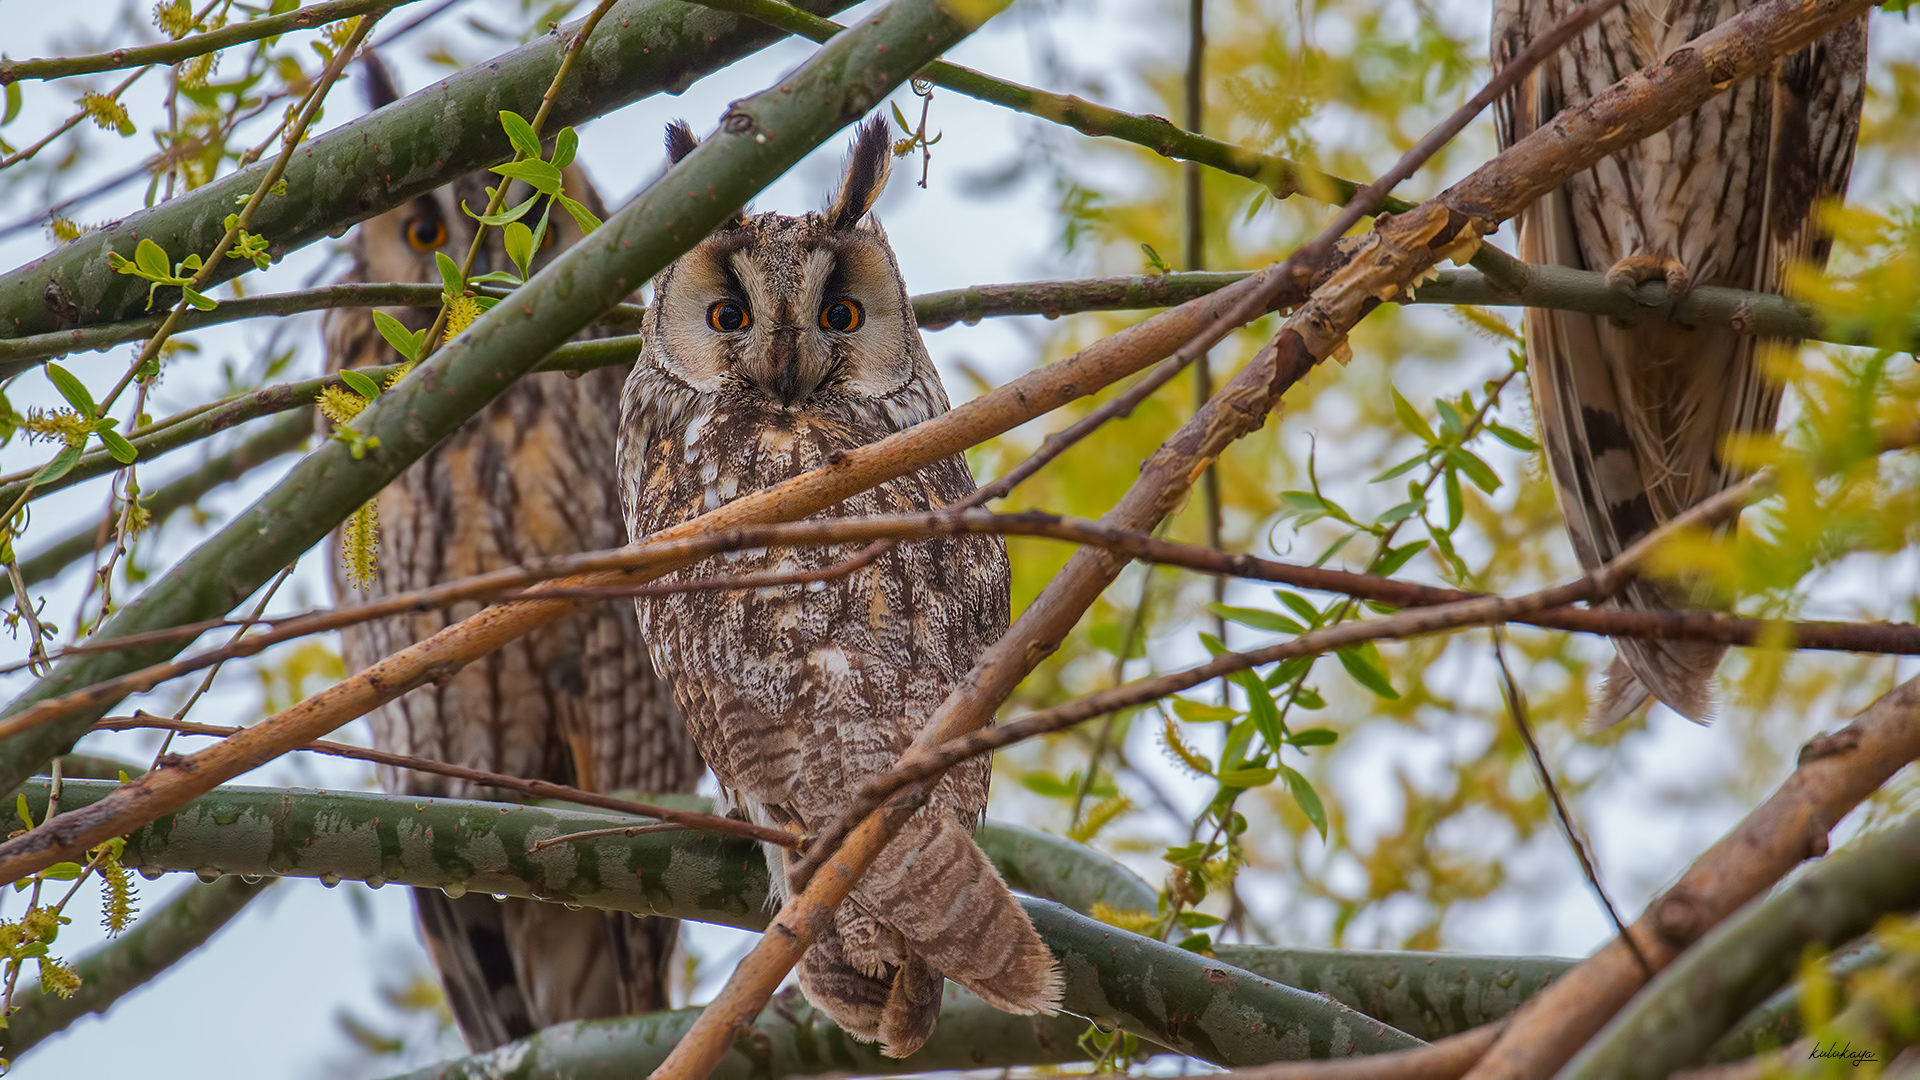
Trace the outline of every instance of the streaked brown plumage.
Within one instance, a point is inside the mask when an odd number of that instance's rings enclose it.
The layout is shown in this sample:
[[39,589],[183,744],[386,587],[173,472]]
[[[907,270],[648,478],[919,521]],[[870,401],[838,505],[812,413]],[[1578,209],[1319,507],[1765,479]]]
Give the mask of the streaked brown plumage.
[[[660,274],[646,319],[644,349],[624,392],[619,468],[628,529],[636,540],[829,461],[840,450],[860,446],[946,411],[947,397],[918,332],[892,252],[868,211],[885,181],[889,152],[883,119],[861,129],[839,196],[824,214],[763,214],[731,222]],[[701,751],[734,806],[761,824],[808,832],[831,822],[863,780],[887,769],[1009,620],[1009,567],[1000,539],[974,535],[902,544],[858,572],[814,585],[647,596],[637,601],[643,633]],[[971,836],[986,804],[990,764],[982,757],[955,767],[872,867],[797,968],[803,992],[845,1030],[898,1058],[924,1044],[938,1017],[943,973],[1008,1012],[1052,1011],[1060,995],[1054,959]],[[846,500],[823,517],[929,510],[975,490],[959,455]],[[704,561],[667,579],[825,567],[861,545],[828,548],[737,552]],[[669,153],[676,159],[694,148],[691,134],[677,124],[669,133]],[[776,869],[786,866],[784,849],[769,850]]]
[[[336,558],[336,594],[343,605],[549,556],[624,544],[614,484],[617,406],[625,368],[606,368],[575,379],[556,372],[525,377],[383,491],[376,502],[381,532],[377,579],[368,593],[350,588]],[[630,605],[612,600],[591,606],[471,664],[443,682],[410,693],[371,714],[375,746],[382,749],[602,791],[691,791],[703,772],[668,693],[651,669]],[[415,891],[422,930],[464,1034],[473,1049],[488,1049],[555,1023],[666,1008],[668,966],[677,923],[535,902]],[[356,262],[346,281],[438,281],[434,250],[459,258],[471,243],[472,223],[458,206],[484,207],[486,175],[476,175],[359,225],[352,242]],[[356,671],[479,610],[471,604],[363,624],[343,631],[346,667]],[[327,322],[328,369],[398,361],[363,309],[340,309]],[[502,793],[424,774],[382,770],[389,791],[498,800]],[[556,210],[544,259],[579,238],[572,220]],[[474,274],[508,265],[493,232]],[[590,185],[570,166],[566,188],[599,209]],[[432,313],[400,308],[389,312],[415,331],[426,326]],[[392,94],[375,68],[376,105]]]
[[[1662,280],[1675,296],[1700,283],[1777,292],[1788,264],[1824,265],[1829,244],[1814,222],[1817,203],[1844,194],[1852,163],[1864,93],[1867,29],[1864,15],[1780,64],[1770,77],[1739,83],[1664,131],[1572,178],[1520,217],[1520,253],[1526,261],[1604,271],[1617,289]],[[1780,391],[1762,372],[1762,340],[1717,328],[1687,329],[1659,321],[1628,329],[1582,313],[1528,310],[1526,335],[1538,425],[1574,549],[1589,570],[1613,558],[1652,529],[1740,478],[1719,456],[1728,436],[1774,429]],[[1540,66],[1501,104],[1500,135],[1503,146],[1758,1],[1744,0],[1628,0]],[[1597,720],[1609,724],[1627,716],[1651,695],[1692,719],[1706,721],[1712,710],[1712,677],[1725,648],[1707,643],[1620,639]],[[1579,0],[1495,0],[1491,55],[1496,69],[1575,8]],[[1637,582],[1616,602],[1649,611],[1698,605],[1702,600],[1681,582]]]

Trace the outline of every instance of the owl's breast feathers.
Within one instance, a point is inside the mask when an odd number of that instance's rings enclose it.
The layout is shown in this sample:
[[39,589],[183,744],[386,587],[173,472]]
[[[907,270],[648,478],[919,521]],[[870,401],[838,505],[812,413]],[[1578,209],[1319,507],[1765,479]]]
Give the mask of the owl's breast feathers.
[[[1008,564],[1001,540],[971,535],[905,542],[856,572],[813,584],[683,593],[643,598],[639,606],[643,634],[676,689],[697,746],[724,785],[757,800],[790,806],[812,825],[835,812],[861,780],[890,766],[939,702],[1008,625]],[[653,429],[629,479],[629,527],[635,537],[658,532],[747,494],[825,464],[832,453],[871,442],[891,432],[886,420],[849,410],[791,413],[748,401],[695,411],[676,426]],[[975,489],[967,464],[957,455],[852,497],[819,516],[842,517],[925,511],[950,503]],[[819,547],[752,550],[716,555],[663,580],[677,582],[751,573],[813,571],[840,562],[866,545],[854,543]],[[935,799],[972,819],[985,807],[987,764],[981,759],[951,773]]]

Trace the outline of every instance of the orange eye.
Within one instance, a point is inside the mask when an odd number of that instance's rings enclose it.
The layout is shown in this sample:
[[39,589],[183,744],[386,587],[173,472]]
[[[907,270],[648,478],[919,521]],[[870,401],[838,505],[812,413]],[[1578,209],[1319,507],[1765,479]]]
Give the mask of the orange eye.
[[731,300],[724,300],[714,303],[710,308],[708,314],[709,325],[715,330],[724,333],[734,333],[748,328],[751,324],[751,317],[743,306]]
[[409,222],[405,232],[406,238],[413,249],[420,251],[435,250],[446,242],[448,234],[444,223],[437,215],[423,214],[415,217]]
[[819,321],[820,327],[841,333],[847,333],[857,330],[864,322],[864,310],[856,300],[839,300],[826,305],[820,312]]

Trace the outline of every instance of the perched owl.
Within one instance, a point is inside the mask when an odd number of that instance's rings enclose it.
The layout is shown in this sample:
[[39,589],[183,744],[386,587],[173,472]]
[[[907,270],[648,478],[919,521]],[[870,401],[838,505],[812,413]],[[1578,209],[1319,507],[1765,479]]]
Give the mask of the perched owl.
[[[890,153],[884,119],[859,130],[839,193],[825,213],[736,217],[658,276],[644,325],[645,344],[622,397],[619,468],[627,528],[635,541],[947,411],[947,396],[920,336],[892,251],[878,224],[866,216],[886,181]],[[1009,625],[1009,565],[999,538],[967,535],[904,543],[856,572],[818,584],[645,596],[637,604],[643,634],[698,747],[734,808],[758,823],[806,833],[829,824],[865,780],[891,767],[935,709]],[[978,757],[954,768],[867,873],[796,969],[805,995],[849,1033],[901,1058],[925,1043],[937,1020],[944,973],[1002,1010],[1025,1014],[1053,1011],[1061,990],[1052,956],[971,835],[986,805],[991,763]],[[956,455],[841,502],[822,517],[927,511],[968,495],[975,485],[963,457]],[[741,552],[713,557],[664,580],[821,568],[845,558],[862,545]],[[694,148],[693,134],[677,123],[668,132],[668,155],[675,161]],[[778,888],[787,889],[785,849],[769,848]]]
[[[1817,202],[1844,193],[1852,163],[1864,93],[1867,34],[1865,14],[1754,79],[1740,82],[1664,130],[1580,173],[1520,216],[1520,249],[1525,261],[1603,271],[1614,287],[1630,293],[1645,281],[1661,281],[1672,298],[1701,283],[1776,293],[1791,262],[1824,266],[1829,246],[1814,218]],[[1762,371],[1762,350],[1781,346],[1722,328],[1690,329],[1662,321],[1628,328],[1592,315],[1529,309],[1524,323],[1538,426],[1574,550],[1589,571],[1614,558],[1653,528],[1734,483],[1740,475],[1719,456],[1729,436],[1774,429],[1780,390]],[[1746,9],[1759,0],[1627,0],[1536,68],[1500,106],[1500,139],[1507,146],[1573,105]],[[1712,711],[1712,677],[1725,647],[1703,642],[1621,639],[1596,719],[1605,725],[1625,718],[1650,696],[1703,723]],[[1491,53],[1497,69],[1576,7],[1579,0],[1495,0]],[[1696,606],[1701,599],[1682,584],[1638,581],[1614,602],[1631,609],[1654,610]]]
[[[349,587],[336,559],[335,595],[343,606],[539,558],[622,546],[614,474],[618,394],[625,370],[608,368],[572,378],[558,372],[526,376],[387,487],[377,499],[380,536],[377,578],[369,592]],[[374,745],[381,749],[601,791],[692,791],[703,771],[665,686],[652,672],[631,607],[622,599],[593,604],[371,714]],[[473,1049],[487,1049],[561,1021],[614,1016],[663,1009],[675,922],[478,895],[456,898],[429,889],[414,892],[421,926],[460,1027]],[[459,206],[484,209],[488,174],[476,174],[358,226],[350,281],[439,281],[434,252],[460,258],[471,244],[473,221]],[[479,610],[477,603],[360,624],[342,631],[347,669],[354,672]],[[364,309],[339,309],[326,326],[329,369],[397,362]],[[395,792],[500,799],[501,792],[419,773],[383,771],[382,783]],[[544,257],[579,239],[569,215],[554,212]],[[473,273],[510,266],[492,229]],[[600,211],[590,185],[570,166],[565,187]],[[395,95],[378,66],[369,71],[376,108]],[[399,308],[390,312],[414,330],[426,328],[432,312]]]

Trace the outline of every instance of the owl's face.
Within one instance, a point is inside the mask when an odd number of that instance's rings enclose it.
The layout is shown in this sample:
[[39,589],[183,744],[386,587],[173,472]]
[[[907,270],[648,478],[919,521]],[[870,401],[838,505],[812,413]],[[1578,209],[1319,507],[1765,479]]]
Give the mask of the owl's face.
[[[692,389],[793,412],[828,399],[852,397],[882,398],[899,391],[932,365],[921,342],[895,258],[882,230],[867,214],[885,182],[889,154],[884,119],[860,131],[840,194],[826,211],[797,217],[768,213],[732,220],[658,276],[646,326],[648,360]],[[691,135],[679,129],[668,137],[674,159],[692,149]]]

